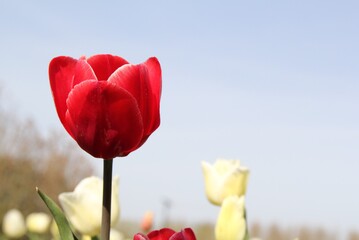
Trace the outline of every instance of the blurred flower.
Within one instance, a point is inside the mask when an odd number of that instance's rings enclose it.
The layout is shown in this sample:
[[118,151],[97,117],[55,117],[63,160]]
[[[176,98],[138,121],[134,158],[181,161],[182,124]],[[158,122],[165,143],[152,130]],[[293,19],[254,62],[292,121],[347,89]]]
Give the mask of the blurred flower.
[[228,160],[218,159],[213,166],[208,163],[203,161],[202,166],[205,182],[205,189],[208,200],[213,204],[217,205],[221,205],[224,199],[229,196],[233,195],[237,196],[241,196],[245,194],[246,190],[249,172],[247,168],[240,166],[240,161],[236,160]]
[[38,212],[40,213],[32,213],[27,216],[26,220],[26,224],[27,228],[30,232],[35,233],[41,234],[46,233],[49,229],[51,221],[51,220],[50,216],[44,213],[42,213]]
[[152,211],[146,211],[141,222],[141,231],[146,232],[147,232],[151,229],[153,225],[153,221],[154,215]]
[[[124,240],[124,237],[122,233],[116,230],[111,228],[110,231],[110,239],[108,240]],[[81,238],[81,240],[91,240],[92,238],[91,236],[87,235],[83,235]]]
[[[60,203],[68,220],[77,231],[84,235],[95,236],[99,235],[101,230],[102,206],[102,202],[103,180],[94,176],[83,179],[75,188],[74,192],[62,193],[59,196]],[[111,217],[111,225],[115,224],[119,217],[119,206],[118,189],[119,181],[118,177],[114,177],[112,184]]]
[[150,58],[145,62],[137,65],[131,64],[121,57],[107,54],[101,54],[87,58],[83,57],[78,60],[64,56],[55,57],[49,64],[49,76],[51,88],[57,112],[61,122],[67,131],[77,142],[79,146],[94,157],[108,159],[120,156],[125,156],[140,147],[157,128],[160,124],[160,104],[162,81],[160,64],[155,57]]
[[58,227],[55,221],[53,220],[50,227],[50,231],[52,236],[54,240],[61,240],[61,239]]
[[10,209],[12,210],[7,211],[3,218],[2,227],[3,233],[9,238],[20,238],[25,235],[26,231],[25,221],[23,216],[21,212],[19,210],[15,209]]
[[124,240],[124,237],[122,233],[115,229],[110,229],[110,240]]
[[178,232],[175,232],[174,230],[167,228],[163,228],[163,229],[151,231],[149,234],[145,235],[141,233],[138,233],[134,236],[133,240],[196,240],[195,234],[191,228],[185,228]]
[[216,240],[243,240],[246,233],[246,222],[244,214],[245,210],[244,201],[244,196],[240,197],[236,196],[228,196],[223,202],[215,228],[215,232]]

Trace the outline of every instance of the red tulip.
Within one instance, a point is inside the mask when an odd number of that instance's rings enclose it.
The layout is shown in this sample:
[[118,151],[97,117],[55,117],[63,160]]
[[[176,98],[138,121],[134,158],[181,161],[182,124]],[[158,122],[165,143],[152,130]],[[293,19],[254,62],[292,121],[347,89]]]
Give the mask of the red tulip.
[[109,159],[119,156],[125,156],[140,147],[158,127],[160,123],[160,117],[159,113],[162,81],[160,64],[155,57],[150,58],[145,62],[137,65],[131,64],[121,57],[110,55],[95,55],[89,58],[82,57],[78,60],[64,56],[55,57],[49,64],[49,76],[51,88],[57,112],[61,122],[69,134],[76,140],[80,147],[93,156],[99,158]]
[[164,228],[159,230],[155,230],[151,232],[147,235],[141,234],[143,233],[138,233],[134,236],[133,240],[196,240],[195,234],[191,228],[186,228],[180,231],[181,232],[176,232],[173,230],[168,228]]

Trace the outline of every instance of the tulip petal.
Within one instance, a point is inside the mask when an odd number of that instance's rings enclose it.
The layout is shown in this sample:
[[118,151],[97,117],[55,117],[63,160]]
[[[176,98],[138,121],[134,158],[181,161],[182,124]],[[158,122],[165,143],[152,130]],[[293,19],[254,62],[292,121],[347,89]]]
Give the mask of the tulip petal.
[[137,233],[134,237],[133,240],[150,240],[147,236],[141,233]]
[[72,88],[78,84],[86,80],[93,80],[97,79],[95,74],[92,68],[91,67],[85,60],[81,59],[79,60],[78,60],[75,71],[74,79],[73,81]]
[[163,228],[159,230],[155,230],[151,232],[147,235],[150,240],[167,240],[173,235],[176,233],[175,231],[169,228]]
[[137,65],[128,64],[118,69],[115,73],[111,75],[108,81],[112,82],[128,91],[137,101],[142,116],[144,127],[144,133],[143,138],[138,147],[140,147],[147,139],[151,134],[151,133],[157,129],[160,123],[160,112],[159,114],[161,91],[161,70],[160,65],[157,59],[153,57],[147,60],[145,63]]
[[208,163],[202,160],[201,165],[202,163],[202,168],[205,181],[205,189],[206,195],[208,199],[212,204],[220,206],[223,200],[222,198],[221,200],[222,194],[222,184],[223,180],[219,178],[213,166]]
[[150,85],[152,94],[152,103],[151,112],[150,116],[151,122],[149,126],[147,137],[154,131],[157,129],[160,124],[160,101],[162,89],[162,76],[161,67],[159,62],[156,57],[152,57],[147,60],[143,65],[146,66]]
[[147,68],[149,75],[150,83],[152,90],[152,92],[155,96],[156,102],[159,104],[161,96],[162,86],[162,78],[161,67],[159,62],[157,58],[153,57],[151,58],[149,58],[144,64]]
[[[71,223],[74,228],[82,234],[90,235],[90,236],[98,234],[100,232],[101,220],[101,211],[93,211],[89,209],[94,209],[94,206],[101,206],[101,198],[98,199],[91,195],[87,196],[81,195],[79,193],[70,192],[66,193],[60,193],[59,198],[62,208],[63,208],[67,218]],[[85,199],[89,197],[89,200]]]
[[96,77],[90,66],[86,61],[82,60],[77,60],[70,57],[60,56],[52,60],[49,65],[49,75],[50,83],[55,104],[58,115],[60,120],[64,126],[67,131],[72,135],[71,131],[66,123],[65,118],[66,111],[67,109],[66,102],[69,93],[74,86],[83,81],[91,79],[96,79]]
[[113,158],[117,156],[125,156],[135,148],[141,140],[143,135],[143,125],[140,111],[134,98],[126,91],[106,81],[101,81],[94,80],[90,81],[85,81],[75,86],[68,96],[67,104],[68,110],[66,113],[66,121],[74,137],[80,146],[94,157],[103,158]]
[[129,63],[124,59],[120,57],[111,55],[109,54],[98,54],[100,55],[95,55],[87,59],[87,62],[90,64],[96,75],[98,80],[107,80],[113,72],[120,67],[125,64]]
[[179,232],[175,233],[169,240],[196,240],[195,234],[194,233],[192,229],[190,228],[187,228],[183,229]]
[[65,121],[65,114],[67,109],[66,102],[68,95],[72,88],[73,78],[76,68],[77,60],[70,57],[61,56],[53,59],[52,60],[49,65],[49,76],[51,88],[56,108],[59,117],[61,122],[63,123],[66,129],[64,119]]

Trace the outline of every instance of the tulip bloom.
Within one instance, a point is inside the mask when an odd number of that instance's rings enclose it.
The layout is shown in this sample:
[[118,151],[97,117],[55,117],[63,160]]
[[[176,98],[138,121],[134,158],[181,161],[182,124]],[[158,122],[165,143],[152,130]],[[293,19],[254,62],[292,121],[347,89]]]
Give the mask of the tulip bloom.
[[131,64],[121,57],[102,54],[104,55],[95,55],[89,58],[82,57],[78,60],[64,56],[54,58],[49,65],[49,76],[51,88],[57,112],[60,120],[67,132],[76,140],[80,147],[93,156],[98,158],[111,159],[118,156],[125,156],[140,147],[158,127],[160,123],[160,102],[162,81],[160,64],[155,57],[150,58],[145,62],[137,65]]
[[[123,234],[117,230],[116,230],[112,228],[110,230],[110,235],[109,240],[124,240],[125,238]],[[87,235],[83,235],[81,238],[81,240],[92,240],[93,238],[91,236]]]
[[[103,180],[96,177],[89,177],[82,180],[75,188],[74,192],[62,193],[59,196],[59,200],[66,216],[66,217],[74,228],[83,235],[96,236],[100,234],[101,227],[102,207],[102,200]],[[114,225],[117,221],[119,217],[118,181],[118,177],[115,177],[112,184],[111,224]]]
[[29,214],[26,218],[26,225],[28,230],[33,233],[43,234],[47,232],[49,230],[51,222],[51,217],[48,215],[44,213],[38,212],[40,213],[33,213]]
[[19,210],[15,209],[11,209],[5,214],[3,219],[2,226],[3,233],[9,238],[16,238],[14,239],[20,238],[25,235],[26,231],[25,221],[23,216],[21,212]]
[[213,204],[217,205],[221,205],[223,201],[226,197],[234,195],[237,196],[241,196],[245,194],[246,190],[249,172],[247,168],[240,166],[240,162],[237,160],[225,160],[221,159],[216,161],[214,165],[210,165],[210,164],[206,162],[202,162],[202,166],[205,182],[205,187],[206,195],[209,201]]
[[215,229],[216,240],[243,240],[246,233],[246,223],[245,216],[244,196],[240,197],[236,196],[228,196],[223,202],[217,222]]
[[163,229],[151,231],[149,234],[145,235],[141,233],[138,233],[134,236],[133,240],[196,240],[195,234],[191,228],[186,228],[178,232],[175,232],[174,230],[167,228],[163,228]]
[[124,240],[125,238],[123,234],[117,230],[113,229],[110,229],[110,239],[108,240]]
[[152,211],[146,211],[143,217],[141,222],[140,227],[143,232],[147,232],[151,229],[153,225],[153,221],[154,215]]

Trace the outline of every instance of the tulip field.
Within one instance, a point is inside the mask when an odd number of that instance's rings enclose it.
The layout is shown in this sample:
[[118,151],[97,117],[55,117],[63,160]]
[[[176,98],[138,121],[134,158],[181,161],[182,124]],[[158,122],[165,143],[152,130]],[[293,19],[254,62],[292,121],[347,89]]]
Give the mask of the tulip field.
[[[36,158],[53,166],[60,163],[64,166],[68,165],[75,169],[79,167],[62,155],[61,147],[56,145],[60,141],[52,141],[52,136],[45,140],[37,131],[35,127],[14,118],[6,122],[6,126],[21,128],[27,127],[32,136],[23,136],[21,141],[15,141],[13,133],[5,129],[1,129],[8,143],[12,143],[14,150],[10,148],[1,148],[3,153],[0,163],[0,174],[1,182],[13,186],[19,186],[19,191],[13,191],[3,186],[0,192],[2,203],[0,207],[1,227],[0,240],[19,239],[29,240],[42,239],[60,239],[58,229],[50,213],[33,189],[33,184],[38,184],[55,199],[60,194],[60,204],[78,232],[85,232],[91,235],[93,231],[98,231],[101,212],[92,205],[101,205],[101,197],[102,180],[94,177],[85,177],[92,174],[93,170],[89,168],[78,172],[77,178],[72,181],[65,180],[66,175],[50,171],[44,165],[42,169],[36,168]],[[248,230],[252,240],[286,240],[290,239],[317,240],[336,240],[340,239],[336,232],[318,227],[304,226],[293,226],[285,228],[275,224],[267,225],[256,222],[247,225],[244,217],[245,197],[251,170],[236,160],[219,159],[213,162],[202,162],[202,170],[206,196],[209,204],[218,209],[218,222],[200,222],[190,226],[181,223],[181,219],[171,219],[170,224],[165,226],[178,231],[190,227],[198,239],[214,240],[221,239],[242,239]],[[149,232],[154,228],[165,227],[159,223],[156,215],[151,212],[144,213],[143,218],[135,220],[118,219],[117,211],[120,206],[116,206],[117,200],[118,181],[114,178],[113,189],[112,209],[113,227],[110,234],[112,240],[123,239],[131,239],[138,232]],[[67,153],[76,158],[81,165],[86,164],[86,159],[78,160],[82,158],[76,151],[77,145],[66,145]],[[22,160],[15,150],[29,145],[33,146],[24,152],[27,156],[33,156],[35,159]],[[359,234],[353,231],[344,236],[348,240],[359,240]],[[229,219],[236,219],[232,230],[227,233],[227,226]],[[52,145],[33,144],[35,139],[39,142],[46,142]],[[222,238],[221,234],[234,234],[238,234],[239,238],[226,235]],[[54,181],[60,188],[54,188],[52,184]],[[92,239],[88,236],[82,235],[82,239]],[[51,179],[45,182],[41,179]],[[40,155],[39,152],[48,152]],[[10,171],[14,174],[7,175]],[[2,142],[2,147],[6,143]],[[75,198],[77,202],[72,202]],[[87,209],[89,206],[92,210]]]
[[318,0],[282,1],[66,1],[27,1],[15,0],[0,2],[0,240],[359,240],[359,177],[359,60],[359,0],[335,1]]

